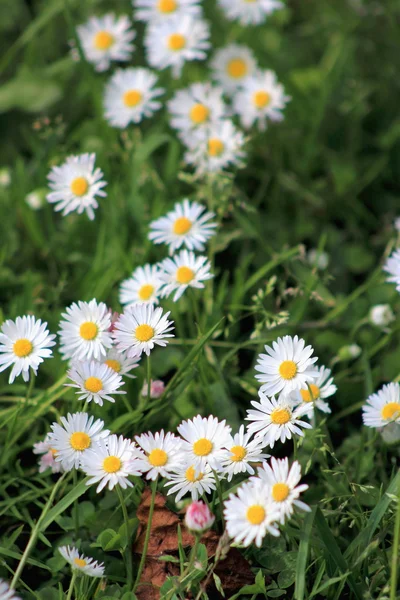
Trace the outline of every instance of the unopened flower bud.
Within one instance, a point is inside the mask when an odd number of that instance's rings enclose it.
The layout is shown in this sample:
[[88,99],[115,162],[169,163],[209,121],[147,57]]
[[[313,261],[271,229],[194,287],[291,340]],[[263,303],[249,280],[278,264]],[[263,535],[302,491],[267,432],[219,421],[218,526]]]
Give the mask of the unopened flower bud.
[[11,182],[11,176],[10,169],[7,167],[2,167],[4,168],[0,168],[0,187],[4,187],[5,188],[9,186]]
[[394,322],[395,317],[391,308],[388,304],[380,304],[373,306],[370,310],[369,315],[369,319],[372,324],[378,327],[385,327],[389,325],[393,320]]
[[[161,397],[164,392],[165,388],[164,382],[161,380],[151,380],[150,392],[150,396],[152,399],[156,399],[160,397]],[[142,396],[147,397],[148,393],[148,384],[146,381],[143,385],[141,393]]]
[[325,252],[320,252],[316,249],[310,249],[307,254],[307,258],[309,263],[312,267],[315,267],[320,270],[325,270],[329,263],[329,255]]
[[25,198],[25,201],[28,206],[34,210],[38,210],[42,208],[45,204],[45,200],[46,190],[42,189],[37,189],[28,194]]
[[211,512],[208,506],[202,501],[193,501],[188,507],[186,513],[185,520],[185,524],[188,529],[193,532],[202,532],[211,528],[214,522],[215,518]]
[[339,360],[348,360],[357,358],[361,354],[362,350],[357,344],[353,344],[345,346],[344,346],[339,349],[338,356]]

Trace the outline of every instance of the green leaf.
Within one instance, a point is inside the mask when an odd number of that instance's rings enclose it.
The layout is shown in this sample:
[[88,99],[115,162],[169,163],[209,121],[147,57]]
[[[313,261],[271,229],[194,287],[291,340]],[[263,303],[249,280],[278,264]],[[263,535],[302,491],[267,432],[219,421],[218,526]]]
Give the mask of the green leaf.
[[298,553],[296,568],[295,587],[294,596],[295,600],[303,600],[305,592],[305,578],[308,558],[311,533],[316,511],[316,507],[313,507],[311,512],[304,517],[303,528],[304,537],[300,542]]
[[87,491],[87,487],[86,482],[89,481],[87,477],[79,483],[49,511],[42,522],[40,530],[43,533],[51,523],[59,517],[70,505]]
[[12,80],[2,85],[0,89],[0,113],[6,112],[12,109],[19,109],[31,113],[39,112],[50,107],[62,97],[62,89],[56,82],[44,76],[39,72],[30,72],[24,69]]

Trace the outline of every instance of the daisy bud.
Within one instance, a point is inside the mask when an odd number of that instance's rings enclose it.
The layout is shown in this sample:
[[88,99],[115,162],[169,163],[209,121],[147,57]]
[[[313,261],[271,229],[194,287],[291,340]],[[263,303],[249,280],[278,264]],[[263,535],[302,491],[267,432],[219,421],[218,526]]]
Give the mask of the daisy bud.
[[329,263],[329,255],[325,252],[320,252],[316,249],[310,249],[307,254],[307,258],[309,263],[312,267],[315,267],[320,270],[325,270]]
[[369,315],[369,319],[372,324],[378,327],[385,327],[389,325],[395,318],[395,317],[391,308],[388,304],[381,304],[373,306],[370,310]]
[[9,186],[11,182],[11,178],[10,169],[6,167],[2,167],[4,168],[0,168],[0,187],[1,187],[5,188]]
[[46,191],[42,189],[37,189],[26,195],[25,200],[26,204],[33,210],[38,210],[43,207],[45,203],[45,199]]
[[347,360],[354,359],[360,356],[360,355],[362,351],[360,347],[356,344],[352,344],[350,345],[344,346],[339,349],[338,355],[338,359],[341,360]]
[[204,502],[200,501],[193,501],[188,507],[186,513],[185,520],[185,524],[188,529],[192,532],[202,532],[211,528],[214,522],[215,518],[211,512],[208,506]]
[[[160,398],[164,392],[165,386],[164,382],[161,380],[151,380],[150,393],[150,398],[155,399]],[[143,385],[142,389],[141,394],[143,397],[147,397],[148,393],[148,384],[146,381]]]

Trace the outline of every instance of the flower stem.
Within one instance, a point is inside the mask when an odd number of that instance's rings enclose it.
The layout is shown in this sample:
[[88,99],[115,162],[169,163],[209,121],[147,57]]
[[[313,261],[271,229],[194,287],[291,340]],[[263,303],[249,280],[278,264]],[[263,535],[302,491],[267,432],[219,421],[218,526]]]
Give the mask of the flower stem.
[[148,386],[147,393],[147,406],[149,406],[151,398],[151,361],[150,356],[149,354],[146,358],[147,372],[147,382]]
[[72,595],[76,578],[77,574],[77,570],[75,569],[73,569],[72,575],[69,588],[68,590],[67,599],[65,600],[71,600]]
[[127,580],[127,584],[129,588],[132,586],[133,578],[133,560],[132,553],[131,540],[129,534],[129,520],[126,505],[121,488],[118,484],[116,487],[117,492],[120,502],[125,524],[126,529],[127,541],[126,560]]
[[395,600],[398,598],[397,591],[397,583],[398,563],[398,559],[400,536],[400,485],[398,491],[397,507],[394,530],[394,539],[392,548],[391,567],[390,590],[390,600]]
[[223,513],[223,497],[222,492],[221,481],[216,470],[213,469],[213,472],[216,485],[219,502],[219,506],[222,524],[222,531],[225,527],[225,525]]
[[152,484],[152,491],[151,500],[148,518],[146,533],[143,550],[135,582],[132,592],[135,594],[138,585],[143,571],[150,537],[151,529],[151,525],[153,516],[157,486],[157,477]]
[[[77,498],[74,502],[73,513],[74,511],[74,517],[75,537],[75,541],[77,541],[79,537],[80,522],[79,521],[79,510],[78,501]],[[76,487],[78,483],[78,479],[77,470],[73,468],[73,483],[74,487]]]

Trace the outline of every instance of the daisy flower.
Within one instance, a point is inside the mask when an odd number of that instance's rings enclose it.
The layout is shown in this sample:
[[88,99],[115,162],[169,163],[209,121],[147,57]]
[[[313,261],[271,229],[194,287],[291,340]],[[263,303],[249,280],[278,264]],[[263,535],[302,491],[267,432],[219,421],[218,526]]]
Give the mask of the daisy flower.
[[45,358],[52,358],[52,351],[50,348],[55,345],[55,335],[49,333],[47,329],[47,322],[42,323],[40,319],[36,320],[34,316],[24,316],[22,317],[17,317],[15,321],[10,320],[6,320],[3,324],[0,331],[0,373],[12,365],[12,369],[9,378],[9,383],[12,384],[15,378],[22,374],[23,379],[25,382],[29,381],[29,369],[31,368],[36,375],[39,366]]
[[67,372],[68,378],[73,382],[65,386],[77,388],[78,399],[89,402],[93,401],[103,407],[104,400],[114,403],[113,395],[126,393],[127,392],[119,389],[124,383],[121,376],[113,369],[106,364],[95,361],[73,361],[71,369]]
[[264,132],[268,120],[273,121],[279,121],[283,120],[282,111],[291,97],[285,95],[283,86],[277,80],[276,74],[272,71],[268,70],[262,72],[258,72],[245,80],[242,89],[238,90],[233,99],[233,107],[236,114],[239,115],[241,123],[244,128],[249,128],[256,122],[260,130]]
[[50,434],[47,434],[44,441],[33,444],[33,453],[41,455],[39,459],[39,473],[44,472],[47,468],[51,468],[52,473],[58,473],[62,471],[62,467],[61,463],[56,461],[57,451],[52,446]]
[[146,478],[154,480],[159,476],[169,478],[171,471],[174,471],[182,463],[182,454],[181,449],[182,441],[177,437],[168,431],[165,435],[162,429],[161,432],[143,434],[134,438],[136,442],[142,450],[138,452],[137,457],[138,457],[137,466],[143,473],[147,473]]
[[213,78],[221,85],[225,92],[229,93],[233,93],[243,84],[247,77],[252,75],[256,68],[256,61],[252,52],[248,47],[236,44],[230,44],[227,47],[217,50],[211,62],[211,66],[213,73]]
[[205,207],[196,202],[191,202],[186,198],[180,203],[176,203],[173,210],[166,215],[150,223],[150,228],[149,239],[156,244],[165,243],[169,245],[169,254],[171,255],[184,244],[189,250],[203,251],[205,247],[205,242],[215,234],[216,223],[209,222],[215,215],[211,212],[206,212]]
[[400,249],[396,249],[387,260],[384,266],[384,271],[386,271],[389,275],[386,282],[395,283],[396,285],[396,290],[400,292]]
[[391,383],[383,386],[381,390],[370,395],[362,409],[363,415],[362,414],[364,425],[374,428],[380,428],[394,422],[400,424],[400,387],[399,383]]
[[110,432],[104,429],[104,422],[100,419],[94,420],[94,417],[82,412],[72,414],[68,413],[67,418],[60,417],[61,425],[54,422],[51,426],[52,431],[49,435],[52,448],[56,451],[55,460],[61,463],[62,468],[66,471],[70,471],[74,468],[79,468],[80,462],[90,448],[101,440],[108,437]]
[[133,0],[133,5],[135,9],[135,16],[137,20],[151,23],[167,19],[175,15],[184,16],[182,15],[200,16],[201,14],[200,0]]
[[250,464],[262,461],[271,455],[261,453],[264,445],[260,437],[250,441],[251,434],[244,432],[244,425],[241,425],[238,433],[233,436],[231,436],[222,459],[222,468],[225,475],[227,475],[227,480],[230,482],[235,474],[247,472],[252,475],[256,472]]
[[120,69],[115,72],[106,86],[104,98],[105,118],[113,127],[122,128],[126,128],[130,122],[138,123],[146,117],[151,117],[153,113],[161,108],[162,104],[156,99],[165,92],[163,89],[154,87],[157,82],[157,77],[150,70],[143,68],[130,68],[126,69]]
[[162,70],[171,66],[173,78],[178,78],[184,65],[187,61],[202,60],[206,58],[206,52],[210,46],[209,37],[210,33],[208,24],[200,18],[187,15],[181,16],[173,16],[166,20],[153,22],[149,25],[144,42],[146,50],[147,59],[149,63],[153,68]]
[[77,32],[86,60],[94,65],[97,72],[106,71],[110,66],[111,61],[123,62],[130,60],[134,47],[132,42],[135,37],[135,32],[130,29],[131,23],[129,19],[124,15],[116,17],[112,12],[101,17],[96,17],[92,16],[86,23],[77,27]]
[[110,314],[106,305],[93,299],[89,302],[82,302],[74,303],[61,315],[63,319],[60,323],[60,328],[59,332],[61,348],[60,349],[64,360],[72,358],[78,360],[93,359],[100,360],[101,356],[106,354],[106,350],[112,346],[111,332],[109,330],[111,326],[111,321]]
[[176,493],[176,502],[189,493],[191,494],[192,500],[196,500],[204,494],[210,494],[216,489],[215,478],[211,468],[209,465],[205,465],[203,469],[199,471],[192,465],[185,464],[173,473],[169,473],[169,481],[165,483],[165,487],[170,487],[167,493],[169,495]]
[[77,570],[85,575],[93,577],[103,577],[104,573],[104,563],[99,563],[92,558],[80,554],[76,548],[68,546],[60,546],[58,549],[63,558],[71,565],[72,569]]
[[8,584],[2,579],[0,577],[0,600],[20,600],[20,599],[17,595],[16,597],[14,590],[10,588]]
[[101,359],[101,362],[106,365],[116,373],[120,375],[132,379],[137,377],[129,372],[131,371],[139,366],[139,364],[136,358],[129,358],[124,354],[113,348],[107,352],[104,358]]
[[161,283],[160,276],[160,269],[158,265],[153,265],[147,264],[142,267],[137,267],[129,278],[123,281],[120,287],[119,296],[120,304],[128,306],[140,303],[158,304],[159,290]]
[[176,302],[189,287],[201,289],[205,287],[203,282],[214,277],[210,272],[211,265],[206,256],[196,256],[194,253],[187,250],[183,250],[171,258],[167,258],[160,263],[160,278],[163,283],[161,290],[162,297],[170,296],[174,292],[173,302]]
[[285,518],[293,513],[294,506],[308,512],[311,510],[309,506],[298,499],[301,493],[308,489],[308,485],[304,484],[298,485],[301,479],[301,465],[295,460],[290,468],[288,458],[280,459],[271,458],[271,465],[265,463],[258,470],[258,476],[261,480],[266,485],[270,495],[271,501],[278,508],[280,515],[280,523],[284,524]]
[[224,117],[226,110],[224,101],[222,88],[218,87],[213,87],[209,82],[204,83],[194,83],[186,89],[177,91],[172,99],[167,103],[168,109],[171,115],[170,125],[179,132],[188,132],[209,127],[210,123],[218,121]]
[[193,418],[183,422],[178,427],[178,431],[183,439],[182,450],[185,454],[185,460],[190,466],[192,463],[197,471],[203,471],[207,463],[213,470],[221,470],[221,462],[225,453],[224,449],[229,443],[231,427],[227,426],[225,420],[219,422],[217,418],[211,415],[207,418],[203,418],[199,415]]
[[224,514],[228,534],[235,542],[244,546],[248,546],[253,542],[260,548],[263,539],[268,532],[275,537],[280,535],[276,525],[280,515],[276,505],[272,504],[265,491],[265,487],[260,480],[243,483],[238,489],[236,494],[230,494],[228,499],[225,503]]
[[218,0],[218,3],[223,10],[226,17],[230,20],[238,20],[241,25],[256,25],[265,21],[266,17],[278,9],[283,8],[282,2],[275,0]]
[[111,435],[105,440],[100,440],[92,449],[88,450],[82,460],[82,468],[86,475],[91,476],[87,484],[88,485],[99,483],[96,490],[98,494],[107,484],[110,491],[118,484],[124,489],[134,486],[128,478],[130,476],[140,476],[141,472],[137,467],[137,460],[134,456],[135,450],[131,440],[122,438],[124,436]]
[[126,352],[128,357],[140,356],[144,352],[148,357],[156,345],[165,347],[169,341],[165,338],[175,337],[171,332],[174,328],[173,321],[168,321],[169,311],[163,315],[163,309],[160,307],[156,308],[151,304],[137,304],[127,308],[115,325],[115,329],[113,333],[115,341],[119,351]]
[[316,357],[311,357],[314,351],[311,345],[305,347],[305,341],[297,336],[293,337],[288,335],[273,342],[272,347],[265,345],[266,354],[260,354],[255,369],[261,373],[254,377],[263,384],[259,390],[264,392],[269,396],[282,392],[289,394],[297,390],[303,389],[307,387],[307,383],[314,383],[315,378],[320,374],[314,364],[319,359]]
[[317,375],[313,383],[307,384],[309,385],[295,392],[294,399],[300,403],[306,403],[309,409],[309,417],[313,414],[315,408],[317,408],[323,412],[327,413],[331,413],[331,409],[328,403],[323,400],[329,397],[336,393],[337,389],[336,385],[333,384],[333,377],[331,377],[331,370],[323,366],[315,368],[319,375]]
[[251,421],[248,427],[249,434],[255,434],[256,438],[263,437],[264,444],[273,447],[275,442],[279,440],[283,442],[287,439],[291,439],[294,434],[303,436],[304,434],[301,428],[313,428],[309,423],[301,420],[300,417],[307,415],[309,409],[306,403],[294,408],[292,403],[287,396],[282,395],[277,399],[273,397],[269,399],[263,392],[259,391],[260,402],[252,401],[251,404],[256,410],[248,410],[246,420]]
[[95,168],[95,163],[96,155],[87,153],[81,155],[71,156],[60,166],[54,166],[47,177],[49,181],[49,186],[52,191],[46,196],[48,202],[55,204],[55,211],[62,211],[63,216],[75,211],[79,214],[86,212],[90,220],[95,218],[94,209],[98,208],[98,204],[96,196],[104,197],[108,194],[102,189],[108,184],[103,179],[103,173],[100,168]]

